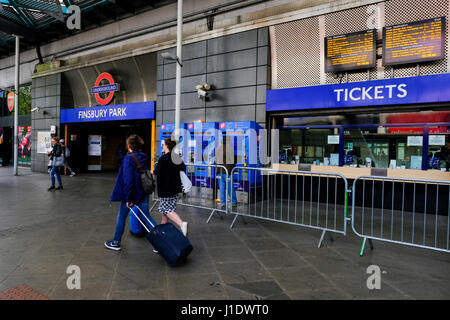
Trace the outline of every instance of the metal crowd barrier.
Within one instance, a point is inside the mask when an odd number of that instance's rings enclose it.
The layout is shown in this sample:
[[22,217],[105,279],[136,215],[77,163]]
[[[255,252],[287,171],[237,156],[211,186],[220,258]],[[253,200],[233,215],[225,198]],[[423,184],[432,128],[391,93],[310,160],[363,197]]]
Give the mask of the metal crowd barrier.
[[[218,165],[194,164],[186,164],[187,170],[186,174],[192,183],[192,190],[188,193],[184,193],[178,200],[177,205],[199,208],[212,211],[211,212],[207,221],[208,224],[215,212],[218,213],[223,220],[223,217],[219,213],[228,213],[228,200],[223,203],[219,202],[221,186],[224,177],[228,177],[228,171],[224,166]],[[150,213],[158,202],[157,191],[154,192],[153,197],[154,203],[150,209]],[[228,188],[228,179],[225,179],[225,188]]]
[[348,186],[347,179],[340,174],[282,170],[250,167],[235,167],[231,173],[231,185],[236,190],[237,204],[231,207],[231,214],[236,215],[230,227],[232,228],[238,216],[244,216],[321,230],[322,232],[318,247],[320,247],[327,231],[331,241],[333,241],[330,232],[346,235],[348,218],[346,212]]
[[370,248],[373,249],[372,240],[375,240],[445,252],[449,252],[450,232],[450,182],[444,181],[392,178],[369,176],[361,176],[354,180],[352,191],[352,228],[356,235],[364,239],[359,255],[363,255],[366,241],[369,240]]

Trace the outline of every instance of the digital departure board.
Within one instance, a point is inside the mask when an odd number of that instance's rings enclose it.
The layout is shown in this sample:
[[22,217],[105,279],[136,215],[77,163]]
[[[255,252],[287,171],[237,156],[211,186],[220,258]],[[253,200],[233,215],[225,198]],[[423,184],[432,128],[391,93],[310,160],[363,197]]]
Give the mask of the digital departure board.
[[374,68],[376,65],[376,30],[374,29],[343,35],[331,36],[325,38],[325,72],[338,72],[362,69]]
[[444,59],[445,37],[445,17],[431,19],[409,23],[405,24],[385,27],[383,30],[383,66],[393,65],[410,64]]

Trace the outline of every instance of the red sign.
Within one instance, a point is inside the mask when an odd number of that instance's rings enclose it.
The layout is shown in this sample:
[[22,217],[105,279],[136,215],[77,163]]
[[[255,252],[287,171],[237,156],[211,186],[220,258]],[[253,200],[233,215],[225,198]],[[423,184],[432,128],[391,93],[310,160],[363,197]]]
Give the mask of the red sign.
[[9,111],[12,112],[14,107],[15,101],[14,92],[9,92],[11,93],[8,93],[7,99],[7,103]]
[[[95,83],[95,87],[93,88],[100,87],[102,80],[105,80],[102,85],[105,85],[105,82],[107,82],[107,85],[114,85],[114,80],[112,76],[108,73],[104,72],[105,73],[100,74],[97,79]],[[112,100],[114,96],[114,91],[116,90],[113,90],[105,93],[109,93],[108,94],[106,98],[102,98],[99,93],[95,93],[94,95],[98,103],[102,105],[106,105],[110,103]]]

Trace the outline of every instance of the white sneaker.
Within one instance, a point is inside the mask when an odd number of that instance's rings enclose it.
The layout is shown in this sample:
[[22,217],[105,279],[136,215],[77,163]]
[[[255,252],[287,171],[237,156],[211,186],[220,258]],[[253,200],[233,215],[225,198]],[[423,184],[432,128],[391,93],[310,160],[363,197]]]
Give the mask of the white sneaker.
[[181,230],[184,236],[186,237],[188,232],[188,222],[183,222],[181,228]]
[[76,175],[75,172],[72,172],[70,176],[72,177]]

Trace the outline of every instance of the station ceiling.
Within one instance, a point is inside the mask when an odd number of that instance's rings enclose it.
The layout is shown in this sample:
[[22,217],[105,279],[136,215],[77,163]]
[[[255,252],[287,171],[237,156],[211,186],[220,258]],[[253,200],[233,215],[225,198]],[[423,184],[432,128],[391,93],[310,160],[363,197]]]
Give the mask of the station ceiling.
[[[20,51],[32,49],[51,42],[116,21],[130,17],[146,11],[151,10],[178,1],[174,0],[164,0],[160,1],[156,0],[0,0],[0,59],[6,57],[11,56],[15,54],[15,42],[13,34],[21,36],[20,47]],[[73,14],[67,8],[77,5],[81,11],[81,30],[69,30],[66,25],[66,20]]]

